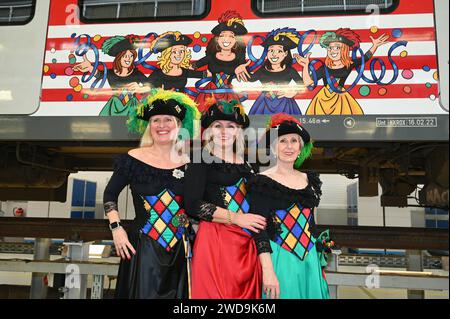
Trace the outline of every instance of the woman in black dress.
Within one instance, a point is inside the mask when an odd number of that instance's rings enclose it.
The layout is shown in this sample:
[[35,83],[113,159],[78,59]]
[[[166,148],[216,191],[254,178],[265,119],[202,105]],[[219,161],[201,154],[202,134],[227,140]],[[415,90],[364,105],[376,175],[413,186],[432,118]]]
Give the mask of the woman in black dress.
[[270,245],[273,265],[281,290],[280,297],[290,299],[329,298],[328,286],[326,280],[324,270],[327,264],[326,254],[332,245],[327,232],[318,234],[315,228],[314,214],[315,208],[319,205],[322,184],[317,173],[313,172],[305,173],[298,171],[305,159],[309,157],[313,146],[309,134],[296,118],[280,113],[271,118],[266,135],[266,145],[270,147],[277,160],[276,165],[260,174],[256,175],[249,183],[248,187],[251,209],[262,213],[269,220],[267,230],[261,235],[271,239]]
[[[121,260],[116,288],[116,297],[145,299],[162,298],[185,298],[189,297],[188,274],[188,266],[190,225],[183,207],[183,185],[186,160],[176,149],[175,144],[179,128],[188,126],[199,114],[193,101],[181,93],[159,90],[147,99],[130,117],[128,123],[130,129],[143,133],[140,147],[118,157],[115,163],[114,172],[104,192],[104,208],[109,220],[117,253]],[[130,185],[136,216],[130,228],[125,231],[121,226],[117,203],[119,194],[128,185]]]

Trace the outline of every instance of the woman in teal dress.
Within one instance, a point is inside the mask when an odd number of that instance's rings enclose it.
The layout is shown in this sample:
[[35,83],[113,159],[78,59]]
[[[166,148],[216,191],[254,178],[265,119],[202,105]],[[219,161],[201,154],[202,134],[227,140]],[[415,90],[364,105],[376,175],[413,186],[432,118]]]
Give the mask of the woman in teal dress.
[[[299,121],[293,117],[280,112],[272,117],[265,135],[266,145],[270,147],[272,153],[277,159],[275,166],[254,177],[250,182],[248,187],[251,211],[256,211],[264,215],[269,222],[266,231],[260,236],[267,236],[270,240],[273,269],[278,279],[280,290],[280,298],[287,299],[329,299],[329,292],[324,270],[327,264],[327,254],[332,243],[328,237],[328,231],[318,235],[315,229],[314,212],[319,203],[321,194],[321,182],[318,174],[314,172],[302,173],[299,169],[306,158],[310,156],[313,147],[308,132],[301,126]],[[264,291],[263,297],[271,298],[272,296]]]

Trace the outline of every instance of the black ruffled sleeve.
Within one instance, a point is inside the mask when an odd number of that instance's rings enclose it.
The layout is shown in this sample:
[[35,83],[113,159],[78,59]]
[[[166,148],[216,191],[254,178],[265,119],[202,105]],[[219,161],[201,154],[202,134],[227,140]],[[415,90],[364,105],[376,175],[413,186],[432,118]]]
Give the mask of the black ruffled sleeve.
[[311,187],[313,191],[313,196],[312,194],[313,199],[313,203],[314,207],[318,207],[319,205],[322,193],[322,188],[321,190],[322,185],[322,181],[320,180],[320,176],[318,173],[314,172],[310,172],[308,173],[307,173],[309,184]]
[[204,163],[189,163],[185,174],[184,187],[184,198],[185,210],[187,214],[194,218],[209,221],[213,221],[213,215],[216,209],[216,205],[204,201],[203,198],[204,198],[207,180],[208,168]]
[[270,196],[267,195],[260,191],[261,189],[257,186],[260,175],[254,175],[249,181],[247,185],[247,191],[249,192],[249,196],[250,212],[254,214],[258,214],[266,218],[267,226],[265,230],[263,230],[259,233],[255,233],[254,236],[258,253],[259,254],[267,252],[272,254],[272,250],[270,244],[270,238],[275,236],[274,232],[275,226],[273,222],[273,210],[271,206],[272,201]]
[[259,192],[255,191],[250,193],[249,197],[250,199],[250,211],[251,213],[260,215],[266,218],[267,226],[265,230],[260,231],[260,233],[254,233],[254,238],[256,245],[258,253],[259,254],[267,252],[272,254],[272,250],[270,246],[270,237],[267,228],[272,228],[270,224],[272,219],[270,209],[270,201],[267,196],[265,196]]
[[103,200],[104,209],[106,214],[114,210],[117,211],[118,209],[118,198],[121,192],[129,183],[129,168],[130,164],[126,154],[120,156],[115,160],[114,165],[114,171],[104,191]]

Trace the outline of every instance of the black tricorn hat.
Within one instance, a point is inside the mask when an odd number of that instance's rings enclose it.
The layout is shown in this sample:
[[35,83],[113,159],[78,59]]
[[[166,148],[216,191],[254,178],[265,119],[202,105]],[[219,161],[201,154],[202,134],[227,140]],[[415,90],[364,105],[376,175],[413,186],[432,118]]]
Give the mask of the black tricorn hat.
[[174,99],[162,100],[163,99],[158,99],[153,101],[150,105],[146,105],[143,109],[143,113],[137,117],[140,119],[147,121],[153,116],[158,115],[171,115],[177,117],[181,122],[185,118],[186,112],[186,108]]
[[161,52],[168,48],[178,45],[183,45],[187,46],[193,42],[193,40],[189,37],[185,35],[182,35],[177,38],[175,35],[167,35],[167,36],[157,40],[153,48],[154,53],[155,52]]
[[216,35],[220,35],[221,32],[226,31],[232,31],[234,34],[239,36],[244,35],[248,33],[248,31],[244,25],[240,23],[236,22],[234,22],[229,25],[229,24],[225,22],[222,22],[217,25],[211,30],[212,34]]
[[106,54],[115,57],[121,53],[121,52],[129,50],[134,50],[136,49],[135,45],[135,41],[137,41],[137,37],[133,35],[129,35],[125,37],[123,36],[115,36],[105,41],[102,46],[102,51]]
[[201,126],[205,129],[209,127],[214,121],[221,120],[232,121],[239,125],[244,129],[250,125],[249,117],[245,112],[243,106],[237,101],[233,101],[229,102],[221,101],[220,102],[214,101],[207,108],[203,113],[201,117]]
[[274,35],[269,37],[261,44],[261,45],[266,48],[270,47],[272,45],[282,45],[285,50],[289,50],[293,49],[297,47],[297,44],[290,39],[289,37],[282,35]]
[[290,115],[282,113],[279,113],[272,116],[268,125],[265,135],[266,146],[269,147],[274,140],[284,135],[291,134],[299,134],[305,144],[309,143],[311,140],[310,134],[308,132],[300,123],[297,119]]

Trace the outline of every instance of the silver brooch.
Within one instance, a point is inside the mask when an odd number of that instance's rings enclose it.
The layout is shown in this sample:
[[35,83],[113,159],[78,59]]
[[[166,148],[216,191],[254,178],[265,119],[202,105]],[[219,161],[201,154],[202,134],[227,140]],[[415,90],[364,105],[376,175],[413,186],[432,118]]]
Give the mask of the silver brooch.
[[178,169],[174,169],[172,175],[174,177],[178,179],[180,179],[184,177],[184,172],[182,170]]

